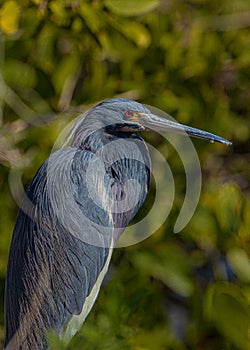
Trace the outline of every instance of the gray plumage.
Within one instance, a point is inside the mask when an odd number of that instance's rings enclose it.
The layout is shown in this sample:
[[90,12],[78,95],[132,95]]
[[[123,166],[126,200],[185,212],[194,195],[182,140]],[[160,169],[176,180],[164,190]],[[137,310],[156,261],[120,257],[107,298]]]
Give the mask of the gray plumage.
[[142,138],[133,132],[152,129],[177,132],[228,144],[230,142],[215,135],[173,122],[153,115],[145,106],[127,99],[113,99],[101,103],[82,116],[73,129],[69,136],[70,145],[55,152],[48,158],[38,171],[27,190],[13,233],[6,279],[5,301],[6,349],[21,349],[44,350],[48,348],[46,337],[47,331],[53,329],[67,342],[75,334],[89,312],[97,296],[103,278],[107,270],[113,249],[121,234],[145,201],[149,189],[150,177],[150,160],[148,150]]

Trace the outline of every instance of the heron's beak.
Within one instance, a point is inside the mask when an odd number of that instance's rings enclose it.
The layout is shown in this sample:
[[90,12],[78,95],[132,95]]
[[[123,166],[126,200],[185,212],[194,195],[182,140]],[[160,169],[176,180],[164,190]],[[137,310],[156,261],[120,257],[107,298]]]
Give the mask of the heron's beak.
[[194,137],[208,140],[211,142],[219,142],[224,144],[228,146],[233,143],[221,137],[205,131],[194,128],[163,118],[160,117],[153,114],[144,114],[144,113],[138,116],[138,120],[142,126],[146,129],[150,129],[156,131],[167,132],[171,132],[175,133],[182,134]]

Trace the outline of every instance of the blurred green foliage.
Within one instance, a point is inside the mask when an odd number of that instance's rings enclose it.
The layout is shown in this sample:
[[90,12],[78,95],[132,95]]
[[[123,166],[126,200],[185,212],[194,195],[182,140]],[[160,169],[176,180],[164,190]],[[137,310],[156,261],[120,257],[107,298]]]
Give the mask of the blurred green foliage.
[[[189,224],[177,235],[171,233],[185,194],[185,177],[178,155],[170,148],[167,152],[165,142],[155,134],[146,135],[147,140],[167,155],[175,179],[176,189],[174,205],[167,221],[154,235],[140,244],[115,251],[109,274],[95,306],[81,330],[69,345],[67,349],[115,349],[154,350],[171,349],[175,350],[190,349],[248,349],[250,342],[250,264],[249,260],[250,250],[249,152],[250,96],[250,3],[246,0],[206,0],[174,1],[144,0],[136,1],[107,0],[83,1],[79,0],[25,1],[5,0],[0,3],[0,137],[1,195],[0,200],[1,222],[0,245],[0,336],[2,342],[4,335],[3,308],[4,281],[10,240],[22,194],[22,184],[28,185],[39,166],[49,155],[57,137],[73,118],[97,101],[114,96],[130,97],[165,110],[181,122],[214,132],[233,141],[231,148],[194,140],[202,164],[203,182],[201,197],[195,214]],[[53,349],[63,348],[58,339],[52,336]]]

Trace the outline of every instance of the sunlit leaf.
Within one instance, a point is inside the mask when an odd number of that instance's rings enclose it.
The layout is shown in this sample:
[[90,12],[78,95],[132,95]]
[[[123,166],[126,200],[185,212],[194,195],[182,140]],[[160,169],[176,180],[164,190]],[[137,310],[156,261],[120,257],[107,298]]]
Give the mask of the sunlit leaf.
[[106,2],[106,6],[113,12],[119,15],[126,16],[138,16],[153,10],[154,9],[158,6],[159,2],[158,0],[147,0],[143,1],[143,0],[136,1],[128,0],[130,1],[116,0],[107,0]]
[[51,1],[49,4],[49,6],[51,10],[53,13],[53,18],[57,24],[58,23],[60,25],[65,25],[69,23],[69,16],[67,15],[67,11],[64,4],[60,1]]
[[241,280],[247,282],[245,283],[250,283],[250,261],[245,251],[239,248],[232,248],[232,249],[228,251],[227,255],[228,261],[231,266],[233,270]]
[[0,26],[1,30],[7,34],[11,34],[15,32],[18,28],[19,14],[20,10],[19,6],[16,1],[11,0],[6,2],[5,2],[1,9],[0,10]]
[[99,16],[100,12],[99,14],[91,5],[86,3],[82,3],[79,11],[81,15],[85,21],[87,25],[91,30],[93,33],[97,33],[100,28],[101,23],[101,19]]
[[122,29],[122,32],[129,38],[135,42],[139,47],[146,48],[149,46],[150,42],[150,35],[148,31],[145,27],[140,24],[135,22],[136,23],[132,23],[128,26],[124,26]]

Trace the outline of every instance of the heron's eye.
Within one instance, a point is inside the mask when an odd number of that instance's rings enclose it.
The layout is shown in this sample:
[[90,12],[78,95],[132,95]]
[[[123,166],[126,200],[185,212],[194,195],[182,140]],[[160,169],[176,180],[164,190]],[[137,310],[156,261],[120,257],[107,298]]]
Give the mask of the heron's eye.
[[134,116],[135,116],[136,113],[132,111],[126,111],[125,114],[126,117],[130,118]]

